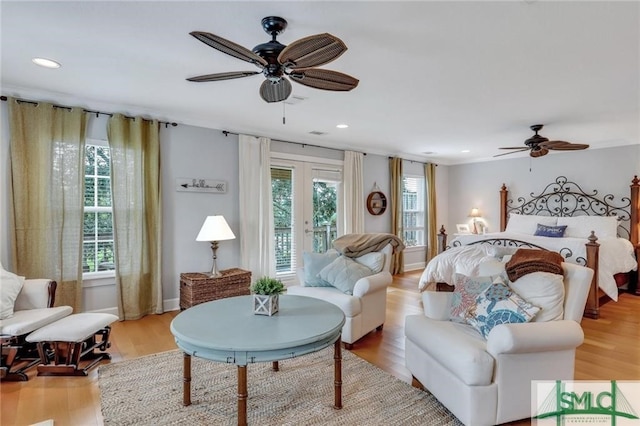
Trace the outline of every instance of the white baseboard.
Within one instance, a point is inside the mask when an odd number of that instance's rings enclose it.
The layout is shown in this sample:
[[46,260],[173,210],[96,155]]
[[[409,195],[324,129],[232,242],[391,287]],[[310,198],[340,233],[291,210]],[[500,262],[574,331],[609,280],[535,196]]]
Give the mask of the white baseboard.
[[424,269],[426,266],[426,262],[420,262],[416,263],[410,264],[405,264],[404,267],[404,271],[406,272],[411,271]]

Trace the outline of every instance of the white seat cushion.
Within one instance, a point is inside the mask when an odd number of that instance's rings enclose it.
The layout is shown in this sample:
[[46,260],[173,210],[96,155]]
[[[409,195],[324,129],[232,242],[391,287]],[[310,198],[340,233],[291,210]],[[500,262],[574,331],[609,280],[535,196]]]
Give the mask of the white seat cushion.
[[492,381],[494,368],[494,359],[486,350],[486,342],[479,333],[467,324],[461,324],[450,321],[433,320],[422,315],[410,315],[406,317],[405,328],[406,337],[428,354],[437,362],[466,384],[472,386],[479,386],[490,385]]
[[354,317],[360,314],[362,310],[360,298],[346,294],[334,287],[311,287],[293,286],[287,288],[287,294],[297,295],[311,297],[327,301],[339,307],[344,312],[346,317]]
[[51,308],[43,308],[15,311],[12,317],[4,320],[0,320],[0,334],[15,336],[19,336],[33,331],[65,317],[72,313],[72,309],[69,305]]
[[85,340],[98,331],[108,325],[118,320],[117,316],[105,313],[81,313],[70,315],[55,322],[40,328],[27,336],[26,339],[29,342],[53,341],[74,342],[80,342]]

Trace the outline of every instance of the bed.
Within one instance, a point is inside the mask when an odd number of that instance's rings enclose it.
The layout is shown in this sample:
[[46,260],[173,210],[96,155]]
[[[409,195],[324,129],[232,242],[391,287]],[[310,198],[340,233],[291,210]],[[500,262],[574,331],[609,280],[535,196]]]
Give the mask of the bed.
[[[438,237],[440,254],[430,261],[420,278],[419,287],[422,292],[429,284],[450,282],[453,269],[471,274],[481,262],[511,253],[520,247],[544,249],[560,252],[566,262],[575,263],[592,268],[595,272],[589,297],[585,311],[585,316],[598,319],[600,304],[608,300],[617,300],[619,289],[623,288],[632,293],[640,295],[640,277],[637,260],[640,256],[640,181],[636,175],[631,181],[629,197],[615,197],[610,194],[599,196],[597,190],[585,191],[579,185],[560,175],[552,182],[545,186],[541,192],[510,199],[507,187],[503,184],[500,190],[500,233],[459,235],[447,247],[447,235],[443,226]],[[561,226],[564,236],[557,238],[534,235],[537,231],[549,229],[554,232]],[[538,228],[541,221],[544,228]]]

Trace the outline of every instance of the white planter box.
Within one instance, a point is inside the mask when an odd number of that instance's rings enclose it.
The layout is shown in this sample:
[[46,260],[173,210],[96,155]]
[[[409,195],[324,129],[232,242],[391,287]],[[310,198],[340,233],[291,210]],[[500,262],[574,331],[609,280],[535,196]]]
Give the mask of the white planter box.
[[271,316],[278,312],[279,308],[279,295],[265,295],[253,294],[253,308],[254,314]]

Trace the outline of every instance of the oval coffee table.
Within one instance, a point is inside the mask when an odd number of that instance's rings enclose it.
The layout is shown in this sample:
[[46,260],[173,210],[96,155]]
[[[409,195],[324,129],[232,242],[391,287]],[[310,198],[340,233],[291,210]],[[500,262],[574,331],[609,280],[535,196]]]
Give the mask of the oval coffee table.
[[345,316],[341,309],[330,303],[321,300],[302,296],[280,295],[279,312],[272,316],[255,315],[252,310],[252,296],[241,296],[217,300],[197,305],[180,313],[173,319],[170,328],[178,346],[184,353],[184,373],[183,402],[185,406],[191,404],[191,356],[224,363],[234,363],[237,367],[238,389],[238,425],[247,425],[247,363],[272,362],[274,370],[278,370],[278,361],[310,354],[334,344],[334,405],[336,409],[342,408],[341,330],[345,322]]

